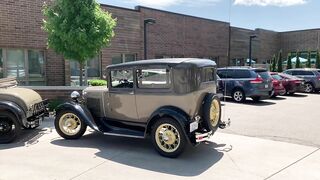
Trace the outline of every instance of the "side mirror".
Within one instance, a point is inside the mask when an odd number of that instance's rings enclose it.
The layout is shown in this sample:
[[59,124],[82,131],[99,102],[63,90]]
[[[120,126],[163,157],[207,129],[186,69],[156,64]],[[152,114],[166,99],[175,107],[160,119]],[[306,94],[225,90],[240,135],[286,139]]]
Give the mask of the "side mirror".
[[70,96],[72,100],[76,100],[80,97],[80,93],[76,91],[73,91]]

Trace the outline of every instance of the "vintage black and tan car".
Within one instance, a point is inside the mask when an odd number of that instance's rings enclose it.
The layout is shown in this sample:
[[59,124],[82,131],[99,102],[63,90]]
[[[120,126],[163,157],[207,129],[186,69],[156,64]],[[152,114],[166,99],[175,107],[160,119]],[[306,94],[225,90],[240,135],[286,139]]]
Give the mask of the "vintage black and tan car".
[[29,129],[33,129],[39,126],[43,118],[47,114],[46,107],[46,101],[42,100],[41,96],[36,92],[30,89],[16,87],[17,83],[15,79],[11,78],[4,78],[0,80],[0,143],[9,143],[13,141],[20,133],[22,128]]
[[150,137],[153,143],[155,148],[161,155],[169,157],[176,157],[182,153],[187,143],[194,145],[207,140],[214,134],[218,127],[223,128],[227,125],[220,120],[221,116],[221,105],[219,99],[216,94],[216,65],[214,61],[203,59],[163,59],[147,60],[132,62],[116,65],[111,65],[106,68],[107,86],[93,87],[89,87],[84,90],[82,99],[77,91],[71,94],[72,101],[63,104],[58,107],[55,122],[55,127],[58,133],[65,139],[76,139],[81,137],[85,133],[87,125],[97,131],[107,135],[122,136],[138,138],[143,138]]

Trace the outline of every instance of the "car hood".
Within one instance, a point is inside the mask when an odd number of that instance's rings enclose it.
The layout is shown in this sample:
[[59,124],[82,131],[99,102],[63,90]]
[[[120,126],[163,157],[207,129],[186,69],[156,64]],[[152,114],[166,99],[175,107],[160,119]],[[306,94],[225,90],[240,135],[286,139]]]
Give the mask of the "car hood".
[[25,88],[18,88],[12,87],[14,88],[0,88],[0,100],[5,101],[9,101],[15,103],[21,107],[25,112],[33,105],[42,101],[42,99],[40,95],[36,92],[33,90]]

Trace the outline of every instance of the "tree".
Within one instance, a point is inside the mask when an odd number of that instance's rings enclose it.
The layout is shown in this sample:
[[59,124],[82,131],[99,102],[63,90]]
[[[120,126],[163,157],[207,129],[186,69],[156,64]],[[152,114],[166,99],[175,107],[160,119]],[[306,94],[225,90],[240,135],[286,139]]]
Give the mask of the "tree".
[[300,54],[298,51],[296,54],[296,64],[295,68],[301,68],[299,56],[300,56]]
[[287,60],[287,69],[292,69],[292,64],[291,57],[291,53],[288,53]]
[[282,72],[283,71],[282,62],[282,50],[280,50],[279,53],[277,63],[277,72]]
[[309,68],[311,68],[311,53],[309,50],[308,54],[306,67]]
[[[51,48],[58,53],[63,55],[65,59],[78,61],[80,65],[80,72],[82,71],[86,61],[96,56],[100,52],[101,48],[108,46],[112,37],[114,36],[114,28],[116,25],[116,19],[112,18],[111,14],[102,10],[96,0],[55,0],[49,5],[45,4],[43,11],[45,18],[43,28],[48,34],[48,47]],[[82,85],[82,79],[83,73],[80,73],[80,87]]]
[[271,71],[274,72],[276,71],[276,55],[273,55],[271,63]]
[[316,58],[316,68],[319,69],[320,69],[320,58],[319,51],[317,51]]

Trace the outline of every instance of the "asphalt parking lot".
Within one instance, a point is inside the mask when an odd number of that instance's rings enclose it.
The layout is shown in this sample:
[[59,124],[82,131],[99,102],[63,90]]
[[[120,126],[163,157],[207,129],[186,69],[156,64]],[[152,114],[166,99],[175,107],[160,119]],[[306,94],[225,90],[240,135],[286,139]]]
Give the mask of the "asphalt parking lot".
[[229,98],[227,101],[222,103],[225,104],[223,111],[224,112],[223,119],[231,119],[232,123],[231,127],[222,132],[224,132],[249,136],[263,138],[300,144],[304,145],[320,147],[320,130],[319,132],[320,122],[319,120],[320,116],[320,93],[306,94],[302,93],[298,93],[291,96],[279,96],[276,98],[264,100],[259,103],[255,103],[248,98],[246,103],[240,105],[231,101]]
[[[232,121],[231,127],[226,130],[219,130],[210,141],[194,148],[190,146],[178,159],[170,159],[159,156],[154,150],[149,140],[136,139],[106,136],[88,130],[85,136],[78,140],[73,141],[61,139],[53,127],[52,119],[46,119],[40,129],[33,131],[23,131],[24,136],[12,144],[0,145],[0,180],[21,179],[141,179],[238,179],[320,179],[319,165],[320,161],[320,153],[316,130],[319,125],[316,121],[317,115],[317,104],[320,99],[320,95],[314,94],[308,95],[300,94],[295,97],[282,97],[278,99],[268,100],[255,104],[249,101],[245,104],[236,104],[229,101],[224,103],[224,118],[230,117]],[[291,109],[283,109],[287,106]]]

